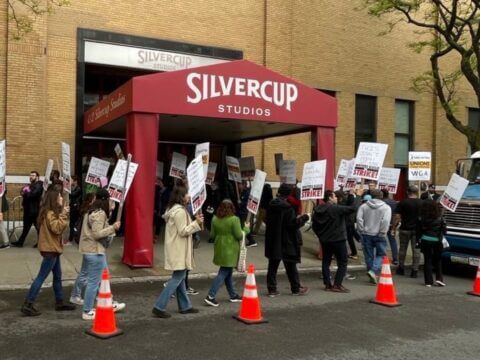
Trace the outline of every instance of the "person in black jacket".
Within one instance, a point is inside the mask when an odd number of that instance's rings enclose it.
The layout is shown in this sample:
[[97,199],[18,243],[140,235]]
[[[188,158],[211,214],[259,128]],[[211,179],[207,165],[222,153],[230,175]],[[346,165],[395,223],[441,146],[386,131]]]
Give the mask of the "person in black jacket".
[[446,232],[446,227],[439,204],[435,200],[427,199],[421,204],[419,221],[417,223],[417,229],[416,233],[417,237],[417,243],[420,242],[420,248],[424,256],[424,273],[425,285],[430,288],[433,284],[433,268],[435,269],[436,275],[435,285],[440,286],[445,286],[443,280],[441,254],[443,250],[443,237]]
[[81,187],[78,182],[78,176],[72,174],[71,179],[72,183],[71,187],[70,202],[70,207],[69,240],[71,243],[74,239],[78,244],[79,240],[80,229],[76,227],[78,220],[80,216],[80,208],[82,201],[82,191]]
[[265,247],[265,257],[269,260],[268,265],[267,280],[268,296],[273,297],[278,296],[276,277],[277,271],[281,260],[283,262],[291,287],[291,291],[293,295],[304,295],[308,292],[308,288],[301,286],[298,272],[296,264],[301,262],[301,245],[298,240],[297,234],[297,230],[305,224],[309,219],[309,215],[296,216],[294,208],[285,200],[291,194],[291,189],[287,184],[282,184],[278,191],[277,198],[272,200],[269,205],[266,220]]
[[[345,206],[337,204],[337,198],[334,192],[330,190],[326,190],[324,196],[324,204],[317,206],[314,210],[312,228],[319,239],[323,248],[322,271],[325,290],[329,291],[346,293],[350,291],[343,286],[342,283],[347,271],[348,258],[346,242],[347,238],[346,227],[346,218],[355,212],[355,206]],[[331,283],[330,268],[333,255],[335,256],[338,267],[333,286]]]
[[40,201],[41,201],[43,190],[43,183],[40,179],[38,171],[31,171],[30,176],[30,184],[22,188],[21,193],[23,199],[22,203],[23,211],[23,231],[18,241],[10,243],[13,247],[22,247],[32,225],[34,225],[37,231],[37,237],[38,235],[38,228],[37,219],[39,212]]

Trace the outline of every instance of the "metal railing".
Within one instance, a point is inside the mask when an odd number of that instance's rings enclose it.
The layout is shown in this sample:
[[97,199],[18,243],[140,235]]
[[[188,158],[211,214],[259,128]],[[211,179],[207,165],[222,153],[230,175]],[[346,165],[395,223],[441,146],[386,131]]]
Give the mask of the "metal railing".
[[4,221],[7,221],[7,233],[10,241],[12,239],[12,235],[16,241],[18,240],[17,231],[15,230],[23,228],[23,215],[22,200],[22,196],[15,196],[9,203],[9,208],[7,212],[4,212]]

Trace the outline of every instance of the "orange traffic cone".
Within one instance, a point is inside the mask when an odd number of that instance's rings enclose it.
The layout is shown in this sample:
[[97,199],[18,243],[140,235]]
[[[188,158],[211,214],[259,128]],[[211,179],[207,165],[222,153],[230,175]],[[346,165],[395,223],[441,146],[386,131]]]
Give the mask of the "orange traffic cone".
[[480,264],[477,269],[477,273],[476,278],[473,285],[473,291],[470,291],[466,293],[472,295],[476,296],[480,296]]
[[86,331],[86,333],[102,339],[106,339],[123,334],[123,331],[116,327],[116,323],[113,306],[112,298],[109,281],[109,274],[107,269],[104,269],[99,293],[98,294],[96,311],[92,329]]
[[379,282],[377,288],[376,299],[369,301],[373,303],[390,307],[400,306],[401,304],[397,301],[395,288],[393,282],[392,276],[390,268],[390,264],[387,256],[384,256],[383,261]]
[[255,278],[255,268],[253,264],[249,264],[248,271],[244,291],[240,308],[239,315],[237,316],[232,316],[236,319],[246,324],[256,324],[267,323],[268,321],[263,318],[261,312],[261,308],[260,301],[258,296]]

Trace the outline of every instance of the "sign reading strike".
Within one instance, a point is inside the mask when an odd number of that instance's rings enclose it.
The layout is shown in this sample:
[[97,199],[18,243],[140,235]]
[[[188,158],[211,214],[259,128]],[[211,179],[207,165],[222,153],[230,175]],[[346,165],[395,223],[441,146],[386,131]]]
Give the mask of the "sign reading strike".
[[47,162],[47,163],[44,180],[43,185],[44,190],[46,191],[48,188],[48,187],[50,180],[51,173],[53,169],[54,162],[53,159],[49,159]]
[[99,186],[101,185],[100,178],[102,177],[106,177],[110,166],[109,162],[92,156],[89,166],[85,181],[87,183]]
[[355,160],[352,177],[356,177],[373,180],[378,180],[380,173],[380,169],[382,168],[388,147],[388,144],[371,143],[365,142],[361,142],[359,146]]
[[466,179],[456,174],[452,174],[452,176],[445,191],[442,195],[440,199],[440,204],[451,212],[455,212],[458,205],[469,183]]
[[226,161],[228,172],[228,179],[232,181],[239,182],[241,183],[242,181],[239,162],[236,158],[230,156],[226,156]]
[[353,171],[354,167],[355,159],[352,159],[348,161],[348,165],[347,176],[345,184],[343,187],[344,190],[351,190],[355,189],[357,183],[360,182],[360,178],[356,177],[353,177]]
[[301,200],[318,199],[323,197],[325,184],[326,166],[326,159],[317,161],[306,163],[304,165],[301,188]]
[[6,184],[6,142],[7,141],[4,140],[0,141],[0,197],[4,196]]
[[296,161],[294,160],[281,160],[279,166],[279,171],[280,181],[281,183],[292,184],[296,184]]
[[62,142],[61,146],[62,154],[62,160],[63,186],[65,191],[70,194],[71,192],[71,177],[70,150],[70,145],[66,143]]
[[119,203],[125,200],[132,183],[138,167],[138,163],[130,162],[128,170],[128,175],[126,185],[126,189],[124,189],[124,183],[127,170],[127,160],[119,159],[114,170],[112,177],[108,186],[108,191],[112,200]]
[[173,152],[171,165],[170,169],[169,176],[177,178],[181,178],[185,176],[186,165],[187,161],[187,156],[184,155],[176,152]]
[[255,176],[251,188],[247,204],[247,210],[251,212],[254,216],[257,214],[264,185],[266,177],[266,173],[257,169],[255,172]]
[[431,152],[409,152],[409,167],[408,180],[413,181],[429,181],[431,176],[431,165],[432,161],[431,156]]
[[188,191],[190,198],[192,209],[193,214],[195,214],[200,210],[206,199],[205,177],[204,177],[202,156],[199,155],[190,163],[187,169]]
[[163,180],[164,167],[164,163],[159,161],[157,161],[156,174],[156,178],[160,180]]
[[210,144],[208,141],[207,143],[197,144],[195,150],[195,158],[198,156],[202,156],[203,168],[204,174],[204,178],[206,178],[208,170],[209,158],[209,152]]
[[388,168],[382,167],[379,178],[378,183],[378,188],[381,190],[385,189],[392,194],[396,194],[398,188],[398,184],[400,173],[400,169],[394,168]]
[[207,177],[205,181],[207,183],[205,184],[211,185],[214,181],[216,173],[217,167],[217,163],[213,162],[209,162],[208,167]]
[[350,161],[348,160],[342,159],[340,162],[337,174],[336,181],[339,186],[345,186],[346,182],[347,182],[347,178],[349,174]]
[[256,172],[255,161],[253,156],[249,157],[240,158],[239,160],[239,164],[241,173],[242,180],[250,180],[255,176]]

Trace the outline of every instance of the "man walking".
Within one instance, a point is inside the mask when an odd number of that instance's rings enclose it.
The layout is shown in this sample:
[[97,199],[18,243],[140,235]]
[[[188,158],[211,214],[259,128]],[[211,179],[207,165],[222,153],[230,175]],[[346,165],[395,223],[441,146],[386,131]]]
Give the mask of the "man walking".
[[34,225],[37,231],[38,236],[38,228],[37,219],[39,211],[39,207],[43,191],[43,183],[40,179],[38,171],[32,171],[30,174],[30,184],[26,186],[21,190],[21,194],[23,198],[22,202],[23,212],[23,230],[21,235],[17,242],[11,242],[11,246],[18,247],[23,247],[26,238],[32,225]]
[[[338,205],[338,200],[336,194],[330,190],[326,190],[324,196],[324,204],[317,206],[314,211],[312,222],[312,228],[319,239],[323,249],[322,269],[323,279],[325,290],[342,293],[346,293],[350,291],[343,286],[342,283],[347,271],[348,257],[346,242],[347,238],[346,222],[346,218],[355,212],[355,206]],[[335,257],[338,267],[333,286],[331,282],[330,267],[333,255]]]
[[375,189],[370,192],[372,199],[360,206],[357,215],[357,226],[362,237],[362,241],[367,269],[367,273],[372,283],[377,283],[377,276],[380,272],[383,258],[386,254],[386,237],[390,226],[391,216],[391,209],[386,203],[381,200],[383,196],[381,191]]
[[395,232],[399,223],[401,222],[399,237],[400,246],[399,249],[399,265],[396,272],[399,275],[405,275],[405,259],[409,244],[411,244],[412,252],[412,270],[410,275],[413,279],[418,277],[418,271],[420,260],[420,249],[416,248],[416,230],[421,202],[418,198],[418,188],[415,186],[410,186],[407,190],[407,198],[399,202],[396,208],[393,228]]
[[293,295],[304,295],[308,292],[308,288],[301,286],[297,267],[297,263],[301,262],[300,240],[297,235],[297,230],[305,224],[309,219],[309,215],[296,216],[294,208],[286,200],[291,192],[291,187],[283,183],[278,190],[277,198],[271,201],[268,208],[266,220],[265,247],[265,255],[269,260],[268,265],[267,280],[268,296],[273,297],[278,296],[276,276],[280,262],[282,260],[291,286],[291,291]]

